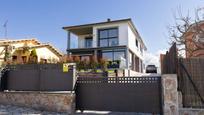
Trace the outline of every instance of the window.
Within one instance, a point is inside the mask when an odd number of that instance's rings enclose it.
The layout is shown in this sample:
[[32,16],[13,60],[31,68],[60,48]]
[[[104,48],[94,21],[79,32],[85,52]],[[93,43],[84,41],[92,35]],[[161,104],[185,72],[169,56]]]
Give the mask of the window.
[[17,56],[12,56],[12,59],[14,62],[17,61]]
[[108,46],[108,39],[101,39],[100,42],[100,47],[104,47]]
[[124,51],[120,51],[118,52],[114,52],[114,60],[121,60],[122,57],[124,59],[125,58],[125,54]]
[[85,47],[88,48],[92,47],[92,41],[93,41],[92,37],[88,38],[85,38]]
[[136,47],[138,47],[138,40],[136,38]]
[[123,50],[108,50],[106,51],[102,51],[102,57],[108,60],[108,61],[112,61],[121,60],[121,58],[125,59],[125,51]]
[[108,29],[105,29],[99,30],[99,42],[98,46],[103,47],[113,46],[117,46],[118,44],[118,28],[112,28]]
[[108,61],[112,61],[113,59],[113,52],[103,52],[102,54],[103,58],[107,59]]

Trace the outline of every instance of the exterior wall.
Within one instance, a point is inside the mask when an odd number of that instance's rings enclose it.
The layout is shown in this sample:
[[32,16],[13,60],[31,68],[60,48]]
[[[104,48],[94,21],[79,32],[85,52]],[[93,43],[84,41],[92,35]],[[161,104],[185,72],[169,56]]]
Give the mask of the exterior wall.
[[[22,43],[9,44],[13,47],[12,50],[12,54],[14,52],[16,48],[22,47],[26,44],[24,43],[20,42]],[[27,42],[28,47],[29,46],[32,46],[37,45],[35,43],[31,42]],[[0,47],[0,53],[4,48],[5,47]],[[0,58],[4,58],[4,54],[2,55],[0,55]]]
[[[139,35],[135,35],[134,31],[131,28],[129,23],[127,22],[119,22],[117,23],[111,23],[96,25],[93,26],[93,30],[92,34],[88,35],[79,35],[78,38],[78,48],[84,48],[85,42],[85,37],[88,36],[92,35],[93,39],[92,46],[93,44],[93,48],[97,48],[98,46],[98,31],[99,29],[114,28],[114,27],[118,28],[118,38],[119,46],[126,46],[129,48],[126,51],[126,69],[131,69],[130,66],[130,55],[129,51],[130,49],[132,53],[138,57],[139,57],[139,72],[144,72],[143,69],[143,61],[144,59],[143,54],[140,50],[140,47],[144,45],[141,45],[141,40],[139,39]],[[136,38],[138,41],[138,47],[136,47]],[[144,52],[144,48],[142,48],[143,53]]]
[[70,114],[71,113],[75,111],[75,95],[71,93],[54,93],[30,92],[0,92],[0,104],[11,105],[26,107],[28,107],[39,110],[44,110],[58,112],[66,112]]
[[[139,68],[139,72],[143,73],[144,71],[143,65],[144,61],[143,63],[144,58],[143,54],[144,52],[144,48],[142,48],[142,53],[140,49],[142,45],[141,44],[141,40],[139,39],[139,35],[136,35],[133,31],[129,25],[128,27],[128,45],[127,45],[129,49],[129,51],[130,49],[132,53],[133,51],[133,54],[137,56],[139,59],[139,64],[138,62],[139,66],[138,64]],[[136,45],[136,38],[138,42],[138,48]],[[128,66],[130,66],[129,64]]]
[[44,59],[49,59],[53,60],[53,59],[58,61],[59,59],[59,57],[46,47],[41,47],[43,48],[36,48],[36,50],[38,57],[38,61],[39,63],[41,58]]
[[[203,45],[196,44],[197,43],[193,42],[193,39],[194,33],[192,32],[194,30],[191,30],[191,31],[186,33],[184,36],[186,40],[186,48],[189,49],[194,50],[192,49],[197,49],[197,45],[199,45],[201,49],[201,50],[194,51],[193,53],[192,53],[186,50],[186,56],[187,58],[192,57],[204,57],[204,46],[203,46],[204,43],[201,44]],[[203,23],[198,27],[204,29],[204,23]]]
[[112,24],[108,24],[98,25],[93,27],[93,47],[97,47],[98,43],[98,29],[103,29],[107,28],[118,27],[119,39],[119,45],[128,45],[127,38],[128,40],[128,33],[127,29],[128,27],[128,23],[116,23]]
[[79,35],[78,38],[78,48],[85,48],[85,38],[88,37],[92,36],[92,34],[88,34],[86,35]]
[[[131,51],[135,54],[142,60],[145,59],[143,57],[143,53],[141,53],[140,48],[141,44],[140,46],[141,43],[139,39],[139,36],[134,34],[134,33],[130,27],[128,25],[128,46]],[[138,41],[138,48],[136,45],[136,38]]]
[[[16,44],[12,43],[10,44],[12,47],[12,52],[10,53],[13,53],[14,52],[16,48],[23,47],[25,45],[25,41],[24,43],[22,42],[18,42],[20,43],[14,43]],[[28,46],[32,46],[37,45],[36,43],[32,42],[26,42]],[[4,52],[1,56],[0,54],[0,66],[1,64],[4,60],[3,59],[5,55],[4,56]],[[4,47],[0,47],[0,51],[1,53],[4,49]]]

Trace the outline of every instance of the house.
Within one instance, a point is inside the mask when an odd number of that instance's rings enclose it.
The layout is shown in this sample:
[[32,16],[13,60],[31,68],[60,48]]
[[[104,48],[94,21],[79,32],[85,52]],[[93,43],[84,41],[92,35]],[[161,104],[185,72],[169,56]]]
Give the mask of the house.
[[[5,62],[6,60],[5,55],[8,55],[8,59],[9,58],[14,62],[18,60],[16,59],[21,59],[23,63],[25,63],[29,60],[30,52],[35,49],[35,50],[37,54],[37,61],[40,62],[54,62],[59,61],[60,57],[64,54],[61,53],[55,48],[51,45],[49,44],[43,44],[38,41],[38,40],[31,38],[33,39],[25,39],[7,40],[0,40],[0,63]],[[9,52],[9,55],[8,53],[6,54],[5,52]]]
[[[85,59],[88,60],[90,59],[90,56],[95,55],[98,59],[102,58],[106,58],[109,62],[116,62],[112,68],[121,68],[138,72],[144,72],[144,53],[147,49],[142,39],[133,23],[131,19],[113,20],[108,19],[108,20],[104,22],[92,23],[88,24],[78,25],[63,27],[64,31],[65,29],[68,34],[67,43],[67,54],[70,55],[76,55],[80,56],[81,60]],[[73,35],[77,36],[78,40],[78,47],[74,48],[70,46],[74,42],[71,42],[71,36]]]
[[184,38],[186,42],[185,45],[186,49],[185,47],[186,51],[186,58],[193,57],[204,57],[204,21],[200,21],[200,22],[195,23],[191,25],[187,32],[184,34],[183,35]]

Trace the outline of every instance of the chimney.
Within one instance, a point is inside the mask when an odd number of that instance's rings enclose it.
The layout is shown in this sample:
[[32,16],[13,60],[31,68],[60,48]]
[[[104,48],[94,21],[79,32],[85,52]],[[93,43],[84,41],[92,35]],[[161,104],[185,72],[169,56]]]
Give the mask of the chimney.
[[109,18],[108,17],[107,22],[110,22],[112,20]]

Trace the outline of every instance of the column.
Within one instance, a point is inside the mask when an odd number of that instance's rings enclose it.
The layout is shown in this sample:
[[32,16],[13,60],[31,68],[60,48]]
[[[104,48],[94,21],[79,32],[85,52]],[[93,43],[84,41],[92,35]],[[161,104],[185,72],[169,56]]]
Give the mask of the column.
[[69,55],[70,52],[69,51],[70,47],[71,35],[70,31],[68,31],[67,36],[67,54]]

